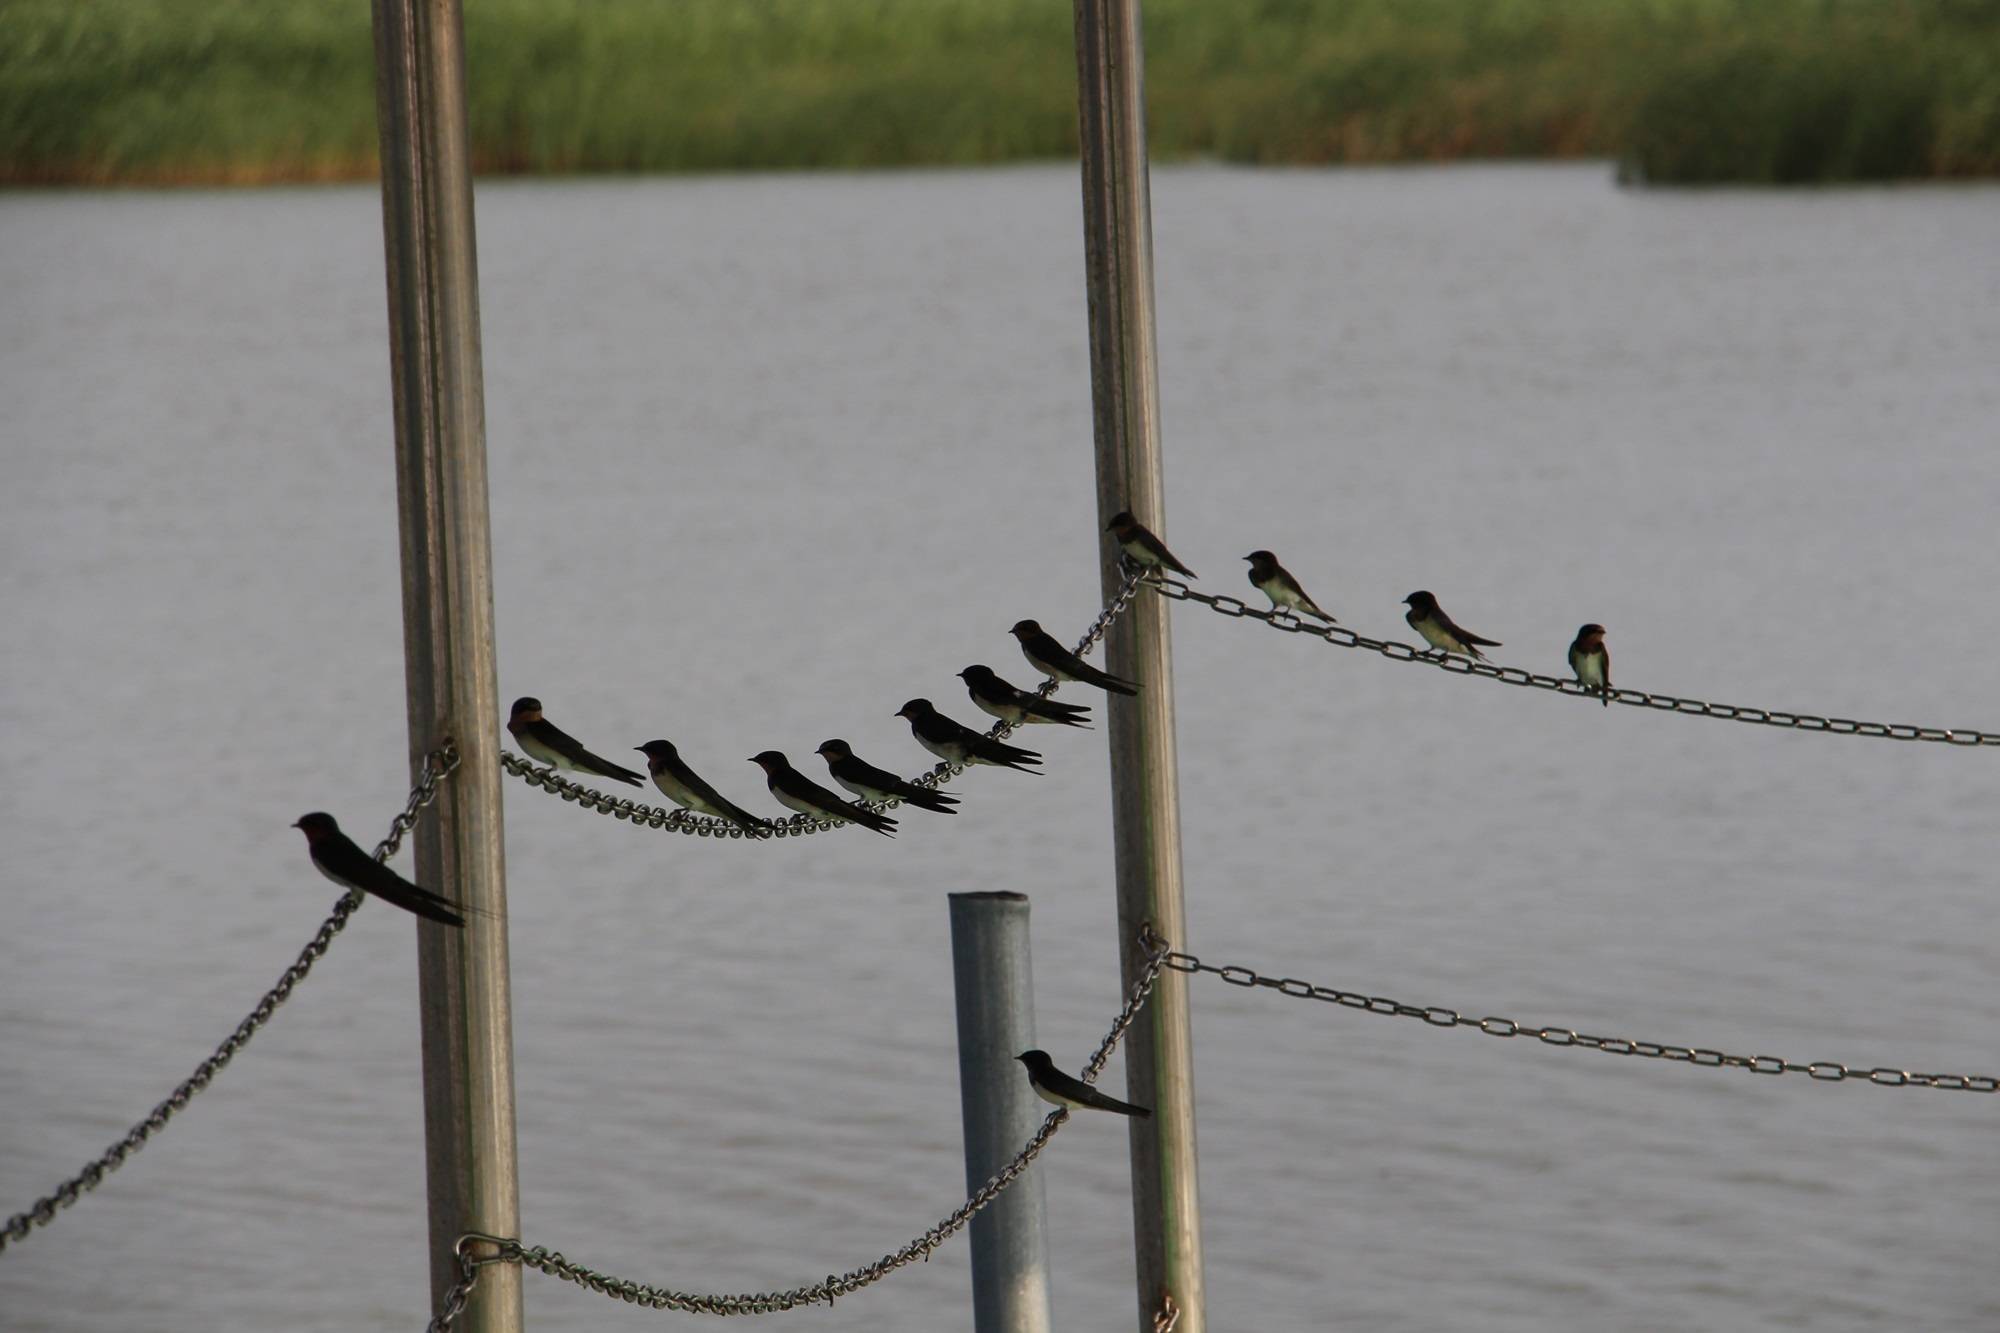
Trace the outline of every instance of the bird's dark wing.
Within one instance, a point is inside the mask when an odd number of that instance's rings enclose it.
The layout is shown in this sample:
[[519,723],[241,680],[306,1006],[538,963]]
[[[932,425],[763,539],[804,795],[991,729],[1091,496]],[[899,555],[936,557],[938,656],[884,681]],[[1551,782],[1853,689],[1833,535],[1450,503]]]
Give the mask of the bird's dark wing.
[[707,782],[678,760],[667,760],[665,766],[670,773],[684,788],[721,813],[728,820],[750,834],[771,829],[770,822],[752,815],[721,795]]
[[574,738],[545,719],[528,724],[536,738],[544,745],[562,755],[574,765],[601,776],[637,786],[644,786],[643,776],[629,769],[605,759],[588,750]]
[[830,815],[853,822],[887,836],[893,836],[892,830],[897,827],[896,820],[869,810],[862,804],[843,799],[836,793],[793,771],[786,779],[786,788],[789,793]]
[[1097,669],[1062,647],[1059,643],[1045,635],[1031,641],[1027,648],[1032,656],[1060,669],[1079,680],[1114,693],[1136,695],[1138,685]]
[[1088,729],[1089,709],[1084,706],[1070,704],[1023,693],[1018,702],[1029,715],[1043,718],[1051,722]]
[[975,733],[967,743],[968,752],[990,763],[1026,771],[1034,771],[1026,765],[1042,763],[1042,756],[1037,752],[1010,745]]
[[1473,634],[1459,626],[1440,608],[1431,613],[1439,626],[1461,642],[1468,645],[1487,646],[1502,646],[1499,642]]
[[1162,564],[1191,578],[1198,577],[1172,554],[1159,537],[1143,526],[1134,525],[1133,542]]
[[1148,1118],[1151,1114],[1150,1110],[1119,1100],[1099,1091],[1094,1087],[1055,1069],[1051,1069],[1040,1076],[1040,1081],[1052,1092],[1059,1096],[1096,1109],[1139,1118]]
[[949,808],[958,803],[956,797],[914,784],[897,775],[875,767],[855,757],[843,762],[837,775],[865,787],[883,792],[912,805],[942,813],[956,813]]
[[417,886],[365,853],[343,834],[337,841],[327,838],[313,851],[321,866],[337,879],[414,914],[455,927],[464,926],[463,916],[442,896]]

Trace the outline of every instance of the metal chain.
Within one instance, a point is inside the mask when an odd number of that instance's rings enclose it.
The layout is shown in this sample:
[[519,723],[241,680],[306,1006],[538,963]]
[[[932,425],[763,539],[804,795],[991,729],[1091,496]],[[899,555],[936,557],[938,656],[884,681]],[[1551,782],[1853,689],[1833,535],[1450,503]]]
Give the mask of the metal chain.
[[1153,1333],[1172,1333],[1179,1323],[1180,1309],[1170,1293],[1163,1295],[1160,1308],[1155,1315],[1153,1325]]
[[[930,1255],[1010,1186],[1041,1153],[1068,1117],[1068,1109],[1059,1108],[1049,1114],[1021,1151],[955,1210],[909,1243],[869,1264],[819,1282],[782,1291],[718,1295],[699,1294],[646,1285],[596,1272],[542,1246],[528,1247],[515,1239],[470,1232],[460,1237],[456,1249],[462,1274],[425,1333],[448,1333],[477,1283],[478,1270],[491,1263],[514,1262],[610,1297],[650,1308],[719,1316],[775,1313],[833,1301],[868,1287],[893,1272]],[[1158,977],[1170,947],[1147,927],[1141,928],[1147,962],[1129,989],[1122,1009],[1082,1077],[1087,1084],[1095,1081],[1114,1047],[1143,1006]],[[490,1252],[476,1258],[470,1253],[473,1246],[490,1247]]]
[[[1482,677],[1513,685],[1538,688],[1599,703],[1603,695],[1573,679],[1553,677],[1361,635],[1342,626],[1308,623],[1287,609],[1261,610],[1236,597],[1198,592],[1179,579],[1159,576],[1145,580],[1158,594],[1171,600],[1199,602],[1224,617],[1256,619],[1282,632],[1314,636],[1336,646],[1366,649],[1394,661],[1423,664],[1463,676]],[[1972,746],[2000,745],[2000,732],[1872,722],[1710,702],[1613,686],[1609,701],[1682,715],[1716,718],[1804,731]]]
[[1268,989],[1290,997],[1325,1002],[1370,1013],[1415,1018],[1437,1028],[1470,1027],[1495,1038],[1531,1037],[1546,1045],[1585,1048],[1615,1055],[1641,1057],[1713,1068],[1737,1068],[1768,1075],[1802,1073],[1819,1082],[1857,1081],[1879,1086],[1914,1086],[1988,1093],[2000,1091],[2000,1078],[1991,1075],[1933,1074],[1888,1068],[1861,1069],[1830,1061],[1802,1063],[1765,1055],[1733,1055],[1710,1049],[1670,1045],[1624,1038],[1600,1037],[1564,1028],[1530,1026],[1502,1017],[1472,1017],[1442,1006],[1420,1006],[1288,978],[1270,978],[1242,965],[1216,966],[1187,953],[1170,952],[1161,959],[1163,967],[1186,973],[1208,973],[1239,987]]
[[[362,894],[352,892],[343,896],[289,968],[218,1048],[141,1121],[88,1165],[26,1211],[11,1216],[0,1229],[0,1253],[11,1243],[25,1240],[35,1227],[49,1224],[60,1209],[72,1206],[83,1192],[96,1188],[104,1178],[158,1133],[240,1052],[307,975],[360,904]],[[389,834],[373,853],[378,861],[387,861],[414,825],[417,814],[434,799],[440,782],[457,767],[460,755],[450,740],[425,757],[423,769],[402,813],[395,817]]]
[[[504,749],[499,757],[503,770],[542,790],[591,810],[639,826],[703,837],[732,838],[797,837],[848,827],[844,822],[797,814],[773,821],[769,833],[750,834],[730,821],[677,808],[653,807],[629,798],[617,797],[558,775]],[[1130,604],[1143,580],[1139,571],[1127,568],[1116,592],[1075,648],[1077,656],[1087,655]],[[936,789],[964,772],[966,765],[943,762],[908,780],[921,787]],[[1006,740],[1016,728],[1000,721],[984,733],[992,739]],[[1043,699],[1052,695],[1061,682],[1047,677],[1034,693]],[[895,800],[863,804],[873,811],[891,811],[903,802]]]

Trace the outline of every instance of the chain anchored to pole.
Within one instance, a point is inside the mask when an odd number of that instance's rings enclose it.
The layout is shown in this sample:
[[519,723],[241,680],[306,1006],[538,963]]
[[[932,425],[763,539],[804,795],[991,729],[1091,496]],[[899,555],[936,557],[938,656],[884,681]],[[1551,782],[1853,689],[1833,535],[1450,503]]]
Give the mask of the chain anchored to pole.
[[[0,1250],[27,1238],[35,1227],[48,1225],[59,1211],[72,1205],[161,1131],[241,1051],[311,970],[365,898],[358,889],[343,896],[290,967],[218,1048],[142,1120],[89,1164],[27,1210],[9,1217],[0,1229]],[[393,856],[414,826],[419,812],[434,800],[440,783],[456,768],[460,756],[450,740],[428,755],[403,811],[393,819],[389,833],[375,849],[374,858],[383,863]]]
[[1210,974],[1233,986],[1269,990],[1288,997],[1318,1001],[1368,1013],[1415,1018],[1437,1028],[1471,1027],[1486,1035],[1503,1038],[1530,1037],[1544,1045],[1590,1049],[1613,1055],[1631,1056],[1711,1068],[1733,1068],[1766,1075],[1801,1073],[1818,1082],[1864,1082],[1873,1086],[1922,1087],[1990,1093],[2000,1091],[2000,1078],[1990,1075],[1921,1073],[1891,1068],[1863,1069],[1832,1061],[1797,1062],[1770,1055],[1735,1055],[1713,1050],[1616,1037],[1602,1037],[1565,1028],[1533,1026],[1502,1017],[1475,1017],[1438,1005],[1421,1006],[1290,978],[1272,978],[1245,966],[1208,964],[1190,953],[1170,952],[1163,957],[1160,965],[1177,972]]
[[[597,1272],[543,1247],[527,1247],[516,1239],[469,1232],[460,1237],[455,1248],[460,1275],[427,1327],[427,1333],[449,1333],[477,1285],[481,1268],[496,1263],[515,1263],[616,1299],[650,1308],[719,1316],[776,1313],[832,1301],[863,1289],[911,1263],[926,1259],[1014,1182],[1040,1154],[1070,1114],[1061,1108],[1051,1112],[1017,1155],[991,1177],[955,1211],[899,1249],[870,1264],[810,1284],[779,1291],[721,1295],[701,1294],[647,1285]],[[1081,1079],[1094,1084],[1118,1043],[1145,1004],[1169,954],[1169,944],[1147,927],[1141,936],[1148,960]]]

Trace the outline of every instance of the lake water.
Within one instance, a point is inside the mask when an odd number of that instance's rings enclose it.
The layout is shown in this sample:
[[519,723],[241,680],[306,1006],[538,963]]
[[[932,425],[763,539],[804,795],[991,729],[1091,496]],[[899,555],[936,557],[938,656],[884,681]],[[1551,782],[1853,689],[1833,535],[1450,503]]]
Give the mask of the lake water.
[[[1635,194],[1597,165],[1347,171],[1158,170],[1154,176],[1169,540],[1211,588],[1250,595],[1239,556],[1268,545],[1344,623],[1403,638],[1401,598],[1425,586],[1510,663],[1557,673],[1578,623],[1604,622],[1622,685],[1891,722],[1998,727],[2000,187]],[[406,793],[400,611],[378,194],[339,189],[0,195],[1,520],[8,926],[0,935],[0,1214],[24,1207],[124,1131],[225,1036],[331,907],[290,821],[323,807],[372,845]],[[976,660],[1028,679],[1006,627],[1026,615],[1072,636],[1097,606],[1081,234],[1073,168],[485,185],[479,213],[502,698],[537,693],[557,721],[608,754],[664,734],[722,788],[766,809],[748,754],[846,736],[864,756],[916,772],[926,761],[892,711],[919,693],[973,717],[953,673]],[[1182,608],[1174,616],[1190,948],[1205,957],[1418,1003],[1730,1052],[1957,1073],[2000,1067],[1994,883],[2000,752],[1814,736],[1611,708],[1412,669]],[[715,1292],[807,1283],[898,1247],[962,1200],[946,893],[1017,888],[1033,895],[1040,1041],[1075,1069],[1118,1003],[1103,731],[1042,734],[1048,775],[972,774],[955,820],[910,814],[894,843],[856,832],[752,847],[635,830],[508,782],[507,832],[525,1238],[621,1276]],[[1232,989],[1192,980],[1209,1311],[1216,1330],[1976,1330],[2000,1325],[2000,1097],[1767,1078],[1507,1042]],[[9,1329],[415,1330],[427,1300],[413,930],[371,903],[263,1035],[164,1136],[58,1221],[0,1257],[0,1323]],[[1133,1327],[1125,1132],[1097,1118],[1068,1126],[1045,1156],[1059,1327]],[[965,1243],[799,1324],[830,1330],[970,1328]],[[686,1324],[527,1274],[533,1328],[611,1330]]]

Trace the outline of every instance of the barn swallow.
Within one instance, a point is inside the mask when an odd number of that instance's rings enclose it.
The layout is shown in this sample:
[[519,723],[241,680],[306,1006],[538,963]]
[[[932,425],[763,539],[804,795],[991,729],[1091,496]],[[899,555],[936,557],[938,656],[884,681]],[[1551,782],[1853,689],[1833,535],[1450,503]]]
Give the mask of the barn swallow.
[[1409,595],[1404,601],[1410,608],[1405,619],[1439,654],[1456,653],[1484,661],[1484,656],[1478,650],[1479,646],[1502,646],[1498,642],[1469,633],[1454,623],[1440,607],[1430,592],[1420,590]]
[[1608,648],[1604,644],[1605,627],[1594,623],[1582,625],[1568,651],[1568,660],[1577,679],[1584,687],[1599,693],[1604,706],[1608,707],[1611,686]]
[[464,919],[447,898],[411,883],[364,851],[340,830],[332,816],[321,811],[304,815],[292,826],[301,829],[308,839],[309,855],[315,867],[328,879],[348,890],[361,890],[418,916],[455,927],[463,927]]
[[1047,676],[1060,680],[1089,684],[1116,694],[1137,695],[1138,685],[1093,667],[1063,647],[1043,630],[1035,620],[1025,619],[1016,623],[1009,632],[1020,642],[1025,657],[1034,668]]
[[1060,702],[1021,690],[1000,678],[986,665],[973,665],[958,673],[966,682],[970,698],[982,711],[1015,727],[1028,723],[1059,724],[1088,729],[1088,707]]
[[834,792],[813,782],[792,768],[784,753],[768,750],[750,758],[767,774],[767,784],[773,796],[789,808],[814,818],[854,823],[892,838],[898,822],[855,803],[844,801]]
[[842,786],[867,802],[878,803],[893,800],[939,813],[954,814],[957,798],[931,788],[921,786],[868,764],[855,756],[845,740],[831,739],[822,743],[816,752],[827,761],[831,776]]
[[980,763],[1034,772],[1028,765],[1042,763],[1039,753],[1006,744],[966,727],[938,712],[928,699],[910,699],[895,715],[909,720],[916,739],[929,751],[948,762],[962,764]]
[[1144,569],[1170,569],[1192,578],[1199,577],[1177,559],[1157,536],[1138,522],[1129,511],[1120,511],[1107,526],[1107,530],[1113,533],[1126,557]]
[[680,757],[675,746],[664,739],[657,739],[635,748],[646,756],[654,785],[671,800],[689,811],[726,820],[753,836],[769,830],[770,822],[754,816],[719,795],[713,787],[697,775]]
[[642,775],[597,756],[543,717],[541,701],[532,697],[522,697],[514,702],[507,728],[528,755],[551,766],[615,780],[637,786],[644,785]]
[[1296,612],[1315,616],[1331,624],[1337,623],[1335,618],[1321,610],[1304,591],[1296,579],[1281,565],[1269,550],[1258,550],[1243,558],[1252,564],[1248,574],[1249,581],[1270,599],[1273,609],[1284,607]]
[[1056,1068],[1050,1056],[1039,1050],[1030,1050],[1014,1057],[1026,1066],[1032,1088],[1041,1099],[1054,1105],[1070,1109],[1085,1108],[1102,1110],[1143,1119],[1151,1117],[1151,1110],[1118,1100]]

